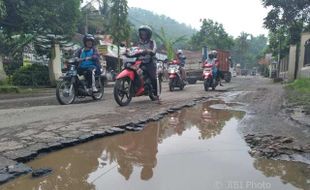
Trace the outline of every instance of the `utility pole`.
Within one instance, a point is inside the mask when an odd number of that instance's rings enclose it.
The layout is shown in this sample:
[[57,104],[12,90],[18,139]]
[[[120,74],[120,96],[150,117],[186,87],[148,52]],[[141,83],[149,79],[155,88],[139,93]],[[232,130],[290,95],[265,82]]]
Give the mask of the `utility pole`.
[[84,30],[85,34],[88,34],[88,14],[86,11],[85,16],[85,29]]
[[278,58],[277,62],[278,60],[277,68],[278,66],[277,71],[277,78],[279,78],[280,74],[280,68],[281,54],[281,39],[278,34],[279,51],[278,49]]

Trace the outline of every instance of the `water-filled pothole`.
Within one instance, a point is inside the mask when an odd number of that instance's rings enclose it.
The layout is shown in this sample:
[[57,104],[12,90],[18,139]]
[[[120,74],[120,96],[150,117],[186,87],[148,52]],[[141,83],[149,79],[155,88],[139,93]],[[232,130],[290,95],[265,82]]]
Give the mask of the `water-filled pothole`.
[[190,189],[271,189],[310,189],[310,176],[309,166],[292,162],[265,160],[267,159],[254,159],[248,153],[249,147],[237,131],[238,122],[244,117],[244,112],[213,109],[210,105],[221,104],[224,102],[214,100],[191,108],[185,109],[169,115],[158,122],[149,123],[141,132],[127,132],[123,134],[96,140],[49,154],[28,163],[33,168],[49,167],[53,169],[52,175],[41,178],[32,179],[30,175],[21,177],[2,186],[1,189],[38,189],[42,190],[67,189],[115,189],[119,190],[144,189],[150,190],[171,189],[185,190]]

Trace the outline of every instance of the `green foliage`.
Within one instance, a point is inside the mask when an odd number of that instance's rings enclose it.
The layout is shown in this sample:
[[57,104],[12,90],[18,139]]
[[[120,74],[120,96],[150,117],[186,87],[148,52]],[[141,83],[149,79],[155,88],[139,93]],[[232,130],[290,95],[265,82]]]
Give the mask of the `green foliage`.
[[285,29],[281,29],[276,32],[270,32],[269,35],[269,41],[268,52],[272,53],[275,57],[276,56],[280,55],[280,58],[282,58],[289,54],[289,48],[290,44],[289,35]]
[[0,19],[6,15],[6,8],[4,4],[4,0],[0,0]]
[[296,80],[293,82],[287,85],[288,88],[292,90],[295,90],[301,93],[308,93],[310,97],[310,78],[303,78],[305,79],[300,79]]
[[119,46],[121,42],[126,41],[128,41],[130,33],[130,27],[127,17],[128,19],[128,5],[127,0],[114,0],[110,10],[110,13],[108,17],[109,19],[109,23],[108,32],[113,36],[114,44],[118,44],[118,68],[120,69],[121,66]]
[[203,46],[208,46],[209,49],[218,49],[229,50],[233,47],[234,43],[233,38],[227,34],[223,27],[223,25],[213,21],[214,20],[207,19],[209,20],[205,19],[202,21],[202,25],[200,31],[193,35],[192,39],[191,40],[192,48],[195,50],[200,50]]
[[6,6],[7,13],[3,20],[0,22],[0,26],[6,33],[11,34],[21,34],[25,33],[30,34],[35,34],[50,33],[63,35],[64,34],[72,34],[76,29],[76,25],[78,20],[79,12],[80,0],[65,0],[67,1],[59,0],[48,1],[26,0],[4,0],[5,8]]
[[17,86],[13,86],[3,85],[0,84],[0,93],[19,93],[20,91],[20,90]]
[[13,74],[12,80],[14,85],[23,86],[47,86],[50,84],[49,77],[48,67],[46,66],[36,64],[32,64],[32,65],[23,66]]
[[127,0],[114,0],[113,3],[112,7],[111,5],[111,9],[108,19],[109,17],[109,30],[108,28],[109,33],[111,33],[116,44],[117,44],[128,39],[130,31],[130,26],[128,22],[128,9]]
[[21,35],[9,36],[4,33],[3,34],[0,30],[0,53],[5,55],[8,56],[12,56],[21,51],[23,47],[31,41],[33,40],[33,35],[29,35],[25,34]]
[[22,66],[23,62],[22,52],[18,51],[20,52],[18,52],[12,56],[7,59],[6,60],[4,63],[4,70],[5,72],[9,77],[13,75],[15,72],[17,70]]
[[235,44],[231,51],[233,60],[236,63],[240,63],[242,68],[246,68],[250,69],[257,66],[257,63],[260,58],[263,57],[265,49],[267,48],[267,40],[268,40],[264,35],[260,35],[256,37],[255,37],[250,34],[249,34],[242,32],[235,40]]
[[268,14],[264,20],[264,24],[266,28],[270,29],[271,32],[276,33],[279,29],[284,30],[288,34],[290,43],[293,44],[298,44],[300,37],[300,33],[303,31],[310,31],[309,23],[310,23],[310,0],[262,0],[262,4],[267,8],[271,8]]
[[291,83],[286,86],[286,95],[289,102],[292,106],[302,106],[305,111],[306,114],[310,114],[310,80],[309,78],[305,79],[298,79]]
[[186,40],[185,36],[178,37],[177,39],[173,40],[172,40],[168,37],[167,36],[167,35],[163,28],[161,28],[161,33],[160,35],[156,34],[157,37],[161,42],[164,46],[167,53],[168,60],[170,60],[174,59],[175,53],[174,48],[175,44],[177,44],[179,42],[184,41]]

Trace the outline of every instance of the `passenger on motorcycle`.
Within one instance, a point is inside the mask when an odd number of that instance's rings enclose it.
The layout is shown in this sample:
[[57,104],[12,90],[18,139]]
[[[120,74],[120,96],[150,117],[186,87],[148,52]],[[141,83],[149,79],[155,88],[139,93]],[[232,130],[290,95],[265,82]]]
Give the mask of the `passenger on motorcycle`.
[[183,81],[186,81],[186,72],[184,68],[185,66],[185,62],[186,56],[184,55],[182,50],[180,48],[177,52],[177,59],[180,64],[180,69],[179,67],[181,75]]
[[75,55],[80,59],[80,63],[78,67],[78,74],[80,75],[84,75],[88,83],[88,87],[92,86],[91,87],[93,92],[97,92],[98,90],[95,85],[95,75],[100,75],[101,70],[100,72],[99,56],[98,51],[95,46],[95,40],[94,36],[90,34],[86,34],[83,39],[84,47],[79,49],[76,53]]
[[152,30],[149,26],[145,25],[141,25],[138,30],[139,36],[139,41],[137,45],[139,47],[146,50],[149,53],[144,57],[145,63],[145,65],[143,62],[143,66],[141,66],[145,68],[142,68],[144,76],[149,77],[151,81],[153,89],[156,95],[158,96],[157,88],[156,69],[156,57],[155,57],[157,49],[157,46],[155,41],[151,39],[152,35]]

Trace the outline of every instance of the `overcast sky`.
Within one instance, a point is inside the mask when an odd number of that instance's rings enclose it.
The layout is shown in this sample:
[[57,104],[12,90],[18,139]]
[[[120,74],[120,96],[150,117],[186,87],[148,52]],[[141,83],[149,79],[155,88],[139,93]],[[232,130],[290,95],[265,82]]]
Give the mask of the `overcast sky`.
[[263,18],[267,15],[267,11],[261,4],[261,0],[128,0],[129,7],[137,7],[152,11],[152,12],[165,15],[174,19],[179,22],[184,23],[198,29],[200,28],[201,24],[199,20],[204,18],[213,20],[223,24],[225,31],[236,38],[242,32],[250,33],[256,36],[260,34],[268,34],[267,30],[263,28]]

